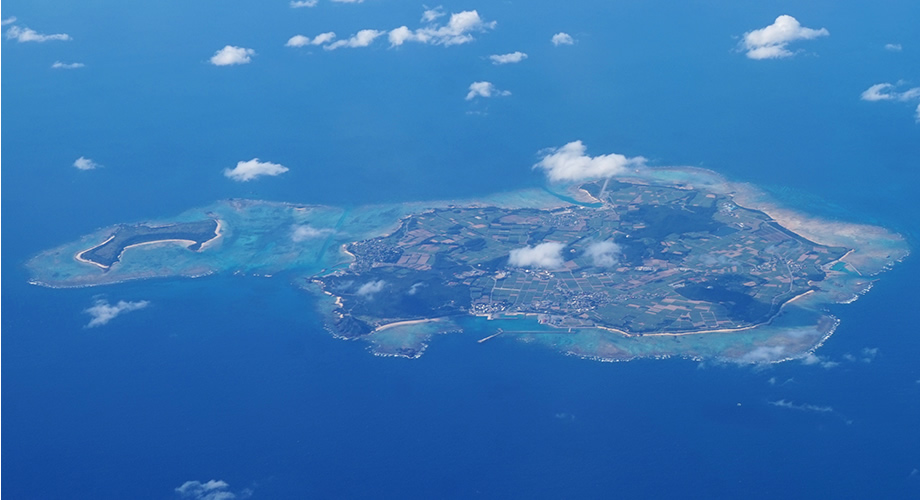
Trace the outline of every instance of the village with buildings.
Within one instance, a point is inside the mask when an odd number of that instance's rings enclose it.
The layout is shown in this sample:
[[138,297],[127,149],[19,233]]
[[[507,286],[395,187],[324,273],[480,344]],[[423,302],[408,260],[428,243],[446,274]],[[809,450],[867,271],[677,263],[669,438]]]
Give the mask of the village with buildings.
[[696,189],[613,182],[586,184],[581,188],[599,203],[568,206],[552,210],[481,207],[449,207],[407,216],[392,234],[346,245],[355,260],[349,269],[318,279],[326,291],[342,298],[340,315],[349,315],[374,327],[397,321],[466,314],[498,318],[527,314],[537,315],[543,324],[560,328],[605,328],[627,335],[699,333],[745,329],[770,322],[784,304],[811,291],[814,283],[824,279],[826,269],[845,254],[848,249],[821,246],[783,228],[762,212],[740,207],[730,197]]

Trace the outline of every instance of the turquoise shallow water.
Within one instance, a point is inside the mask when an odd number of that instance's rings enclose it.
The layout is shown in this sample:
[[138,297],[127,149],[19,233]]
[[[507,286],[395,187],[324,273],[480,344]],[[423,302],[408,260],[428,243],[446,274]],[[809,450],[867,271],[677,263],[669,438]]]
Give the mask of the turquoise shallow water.
[[[907,103],[859,101],[860,92],[883,80],[917,82],[917,5],[891,1],[841,8],[834,2],[773,4],[636,2],[557,4],[445,4],[446,11],[474,8],[499,25],[467,46],[296,52],[282,46],[290,35],[416,24],[422,7],[380,1],[292,10],[285,3],[67,4],[7,1],[1,13],[43,33],[70,33],[72,43],[21,44],[3,39],[3,356],[4,492],[8,498],[177,498],[175,488],[189,480],[223,479],[239,497],[251,488],[253,498],[351,497],[684,497],[756,497],[909,498],[918,496],[920,393],[915,307],[920,266],[910,257],[854,304],[829,307],[842,323],[811,364],[787,363],[756,370],[673,359],[606,364],[562,356],[543,346],[500,337],[478,345],[486,330],[440,336],[419,360],[372,357],[363,345],[328,337],[293,276],[256,277],[217,274],[193,280],[156,279],[89,288],[55,290],[28,285],[27,260],[39,252],[116,223],[156,219],[232,197],[349,207],[380,203],[462,198],[543,185],[532,166],[539,150],[581,138],[591,154],[645,155],[655,165],[700,165],[753,184],[790,189],[781,201],[828,217],[889,226],[917,244],[918,127]],[[803,53],[784,61],[750,61],[733,51],[738,36],[786,12],[810,27],[827,27],[830,37],[801,44]],[[237,184],[222,177],[222,170],[256,156],[292,169],[280,178]],[[151,303],[91,330],[84,310],[100,298]],[[254,47],[258,54],[249,66],[213,68],[205,60],[227,43]],[[490,80],[513,95],[468,103],[463,98],[471,81]],[[486,56],[516,50],[530,54],[519,66],[492,66]],[[81,155],[95,159],[105,168],[83,173],[69,166]],[[574,47],[553,47],[547,40],[561,30],[579,40]],[[52,71],[54,60],[85,62],[81,70]],[[883,51],[884,43],[901,43],[901,53]]]
[[[313,280],[349,265],[354,257],[343,248],[353,242],[380,237],[397,230],[404,217],[440,207],[486,205],[507,208],[554,208],[584,203],[572,198],[581,196],[578,184],[495,194],[480,199],[358,206],[346,209],[251,200],[226,200],[198,209],[189,210],[175,218],[153,221],[153,225],[213,219],[217,221],[216,237],[201,251],[186,250],[186,244],[160,243],[125,249],[118,263],[105,270],[74,257],[109,238],[114,228],[105,229],[37,255],[27,263],[33,284],[55,287],[76,287],[118,283],[131,280],[182,276],[192,278],[215,274],[241,274],[271,278],[278,273],[296,277],[299,287],[312,292],[329,329],[348,308],[337,309],[338,299],[327,291],[323,295]],[[660,167],[637,170],[621,181],[693,188],[720,195],[729,195],[749,208],[764,210],[784,225],[824,245],[848,249],[842,268],[834,268],[806,294],[783,306],[781,314],[753,328],[696,335],[662,335],[628,336],[594,327],[565,332],[538,325],[492,325],[493,331],[547,345],[564,353],[595,360],[624,361],[640,357],[679,357],[747,363],[767,363],[803,358],[830,338],[840,321],[825,311],[829,304],[851,302],[870,289],[880,273],[900,263],[910,252],[903,236],[880,227],[832,220],[789,209],[753,186],[729,181],[708,169],[669,169]],[[398,325],[367,337],[377,355],[419,357],[434,334],[463,329],[452,321]]]

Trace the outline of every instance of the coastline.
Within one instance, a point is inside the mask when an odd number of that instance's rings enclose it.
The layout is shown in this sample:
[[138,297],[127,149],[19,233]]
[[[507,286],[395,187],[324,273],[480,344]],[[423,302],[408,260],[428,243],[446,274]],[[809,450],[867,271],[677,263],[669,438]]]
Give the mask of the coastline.
[[[550,328],[560,330],[558,333],[568,333],[561,330],[587,330],[596,329],[618,334],[624,337],[631,338],[654,337],[675,337],[717,333],[733,333],[751,330],[771,324],[788,304],[814,293],[816,290],[808,290],[784,302],[779,308],[775,314],[765,321],[757,324],[734,328],[726,328],[688,332],[631,333],[616,328],[599,325],[580,327],[557,327],[553,325],[542,323],[540,324]],[[489,321],[509,319],[508,316],[541,317],[542,313],[516,312],[503,315],[507,317],[496,317],[490,314],[472,314],[469,316],[484,318]],[[504,330],[505,333],[515,334],[515,330]],[[545,333],[552,334],[557,333],[549,330]]]
[[223,227],[222,220],[218,218],[214,219],[216,223],[215,234],[212,238],[202,243],[197,251],[200,252],[204,251],[207,247],[212,246],[218,240],[223,236],[221,231]]
[[371,333],[375,333],[396,327],[430,323],[439,322],[444,320],[444,317],[438,317],[436,318],[427,318],[415,320],[408,320],[389,323],[376,327]]
[[[85,254],[116,239],[116,228],[103,229],[77,243],[41,254],[41,260],[29,263],[35,272],[30,283],[53,287],[85,287],[154,277],[203,275],[225,272],[273,274],[287,268],[313,279],[358,260],[348,249],[350,242],[379,237],[401,226],[407,216],[446,207],[483,206],[504,208],[540,205],[570,206],[544,191],[525,190],[488,195],[475,200],[414,202],[396,205],[373,205],[354,210],[350,219],[334,207],[316,206],[317,215],[306,216],[304,205],[263,201],[222,201],[211,207],[192,210],[179,216],[178,220],[201,220],[203,210],[216,223],[215,232],[192,253],[169,245],[130,257],[116,267],[126,249],[165,242],[187,247],[198,242],[181,238],[146,241],[125,246],[109,267],[87,259]],[[902,237],[882,227],[823,220],[819,217],[779,205],[755,186],[729,182],[713,171],[697,168],[654,167],[616,177],[621,182],[639,185],[656,185],[685,190],[699,190],[724,196],[723,203],[761,212],[785,230],[818,243],[840,247],[832,253],[841,256],[823,267],[829,279],[810,283],[814,287],[784,301],[765,321],[738,327],[731,319],[709,329],[658,331],[635,333],[603,325],[563,327],[546,323],[537,329],[535,324],[519,325],[520,333],[501,325],[505,332],[529,341],[539,337],[528,333],[547,333],[542,342],[577,356],[609,361],[623,356],[636,357],[678,355],[718,357],[729,343],[733,350],[756,340],[782,344],[792,359],[807,349],[814,350],[833,333],[834,317],[819,310],[824,303],[840,303],[849,290],[859,297],[869,276],[885,270],[909,252]],[[374,354],[417,357],[423,350],[414,344],[411,356],[391,350],[407,338],[414,338],[444,327],[443,320],[460,319],[450,316],[397,321],[371,317],[360,328],[371,337],[366,340],[386,346]],[[345,228],[324,243],[291,245],[288,233],[259,233],[264,220],[286,224],[292,207],[297,211],[294,223],[328,226],[333,214]],[[345,314],[343,297],[322,289],[323,306],[325,314]],[[469,314],[494,320],[544,316],[540,313]],[[798,323],[777,319],[791,302],[797,305],[793,312],[805,311]],[[73,249],[102,239],[106,240],[76,254]],[[667,337],[684,337],[683,346],[676,339],[672,345]],[[254,238],[232,238],[234,231]],[[107,272],[96,272],[82,264],[90,264]],[[582,189],[579,199],[590,198],[590,193]],[[251,213],[245,210],[250,205],[259,209]],[[565,336],[566,330],[582,335]],[[613,349],[622,349],[622,353],[613,355]],[[847,267],[830,268],[839,263]],[[710,342],[707,334],[716,334]]]
[[836,221],[783,206],[770,195],[751,183],[730,181],[715,171],[698,167],[680,166],[646,167],[647,168],[621,178],[628,182],[647,183],[659,183],[680,187],[693,188],[697,187],[728,196],[740,207],[762,212],[784,228],[815,243],[827,246],[838,246],[850,249],[844,262],[855,267],[854,261],[861,261],[861,265],[868,265],[870,270],[860,274],[875,275],[907,257],[911,253],[903,235],[890,231],[883,227],[864,223]]
[[[125,246],[118,255],[115,262],[119,262],[124,253],[128,249],[152,244],[163,243],[177,243],[184,244],[187,248],[199,242],[185,239],[164,239],[160,240],[153,240]],[[113,266],[108,266],[94,261],[83,258],[84,254],[105,245],[115,238],[116,234],[114,233],[101,243],[90,248],[78,252],[74,255],[74,259],[79,262],[96,266],[104,270],[109,270]],[[223,228],[222,220],[218,219],[212,219],[216,222],[216,226],[213,237],[201,243],[197,252],[202,252],[208,247],[213,245],[222,235],[221,229]],[[171,225],[169,224],[154,227],[165,227]]]
[[82,255],[86,253],[102,246],[106,244],[110,241],[115,238],[114,232],[111,236],[101,243],[90,248],[85,250],[79,251],[74,255],[74,259],[79,262],[93,265],[98,267],[104,270],[108,270],[110,267],[93,261],[82,258]]

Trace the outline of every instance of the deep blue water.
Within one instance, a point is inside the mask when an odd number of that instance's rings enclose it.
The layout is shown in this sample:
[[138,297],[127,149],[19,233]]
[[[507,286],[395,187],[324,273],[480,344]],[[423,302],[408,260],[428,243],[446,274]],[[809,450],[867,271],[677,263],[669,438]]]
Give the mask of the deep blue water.
[[[421,5],[370,0],[358,6],[322,2],[314,9],[290,10],[285,2],[197,2],[178,5],[7,1],[1,13],[43,33],[68,32],[74,41],[28,45],[3,40],[2,190],[3,482],[8,498],[175,498],[174,488],[189,480],[224,479],[235,493],[250,487],[253,498],[354,497],[746,497],[911,498],[920,492],[920,363],[917,309],[920,264],[911,256],[854,304],[831,308],[844,322],[818,354],[837,367],[789,363],[763,368],[703,365],[679,359],[602,365],[504,339],[477,344],[477,332],[439,337],[420,360],[374,358],[359,344],[334,340],[321,330],[307,297],[281,275],[272,279],[217,276],[194,280],[155,280],[88,289],[52,290],[28,286],[23,263],[29,256],[105,225],[165,216],[221,198],[237,196],[316,203],[343,204],[471,196],[543,183],[530,168],[538,150],[581,138],[593,154],[645,155],[656,164],[697,164],[780,192],[793,204],[894,227],[917,244],[920,128],[908,103],[862,103],[858,95],[872,84],[902,79],[920,85],[918,6],[893,1],[843,7],[835,2],[741,4],[734,2],[610,2],[515,4],[446,3],[448,12],[474,8],[499,26],[468,45],[448,48],[414,45],[322,52],[283,48],[290,35],[418,25]],[[784,61],[751,61],[733,51],[736,35],[768,24],[782,12],[796,16],[806,27],[827,27],[832,36],[799,45],[806,52]],[[291,168],[282,178],[237,184],[222,177],[221,170],[256,156]],[[97,298],[150,301],[152,305],[90,330],[83,312]],[[250,65],[216,69],[206,59],[226,43],[256,48],[258,54]],[[469,82],[488,79],[514,95],[471,103],[463,100]],[[530,58],[517,66],[492,67],[488,54],[526,51]],[[82,154],[106,166],[88,173],[69,167]],[[561,30],[578,39],[576,46],[553,48],[547,40]],[[88,67],[70,71],[49,69],[54,60],[85,62]],[[900,54],[881,50],[884,43],[902,43]],[[800,408],[772,406],[782,399]]]

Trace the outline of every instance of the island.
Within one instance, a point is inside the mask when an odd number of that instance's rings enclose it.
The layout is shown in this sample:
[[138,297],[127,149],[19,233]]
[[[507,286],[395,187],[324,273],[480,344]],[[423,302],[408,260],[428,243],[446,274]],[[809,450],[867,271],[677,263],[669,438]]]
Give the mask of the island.
[[[608,187],[598,207],[573,206],[549,210],[527,209],[503,210],[493,207],[438,209],[408,216],[392,234],[349,244],[344,249],[356,259],[350,268],[313,280],[343,301],[337,312],[350,320],[335,322],[336,333],[347,337],[365,334],[382,325],[410,320],[471,314],[494,318],[525,314],[536,316],[541,323],[564,329],[603,328],[625,335],[652,335],[744,330],[771,322],[786,303],[811,292],[826,275],[824,269],[839,261],[850,249],[819,245],[781,227],[761,212],[743,209],[726,197],[694,190],[619,183]],[[599,185],[589,184],[580,188],[597,194]]]
[[126,249],[140,245],[162,243],[178,243],[186,245],[189,250],[197,251],[220,236],[220,220],[213,219],[203,221],[169,224],[152,227],[144,224],[126,225],[119,225],[111,236],[99,245],[78,253],[75,258],[79,261],[95,265],[103,269],[108,269],[118,261]]
[[[508,338],[546,345],[571,355],[606,361],[675,356],[749,363],[774,362],[806,356],[832,335],[840,321],[827,311],[826,304],[851,302],[870,288],[876,277],[909,254],[904,238],[879,226],[827,220],[785,208],[754,186],[730,182],[708,170],[689,168],[644,168],[627,175],[499,194],[476,200],[407,203],[346,208],[233,199],[188,212],[168,222],[104,228],[75,242],[42,253],[28,262],[34,284],[57,287],[102,285],[132,279],[182,275],[191,277],[223,272],[269,276],[282,271],[294,271],[297,285],[309,292],[329,331],[338,338],[367,341],[376,355],[416,358],[422,354],[437,333],[475,332],[480,343]],[[179,239],[184,245],[151,245]]]

